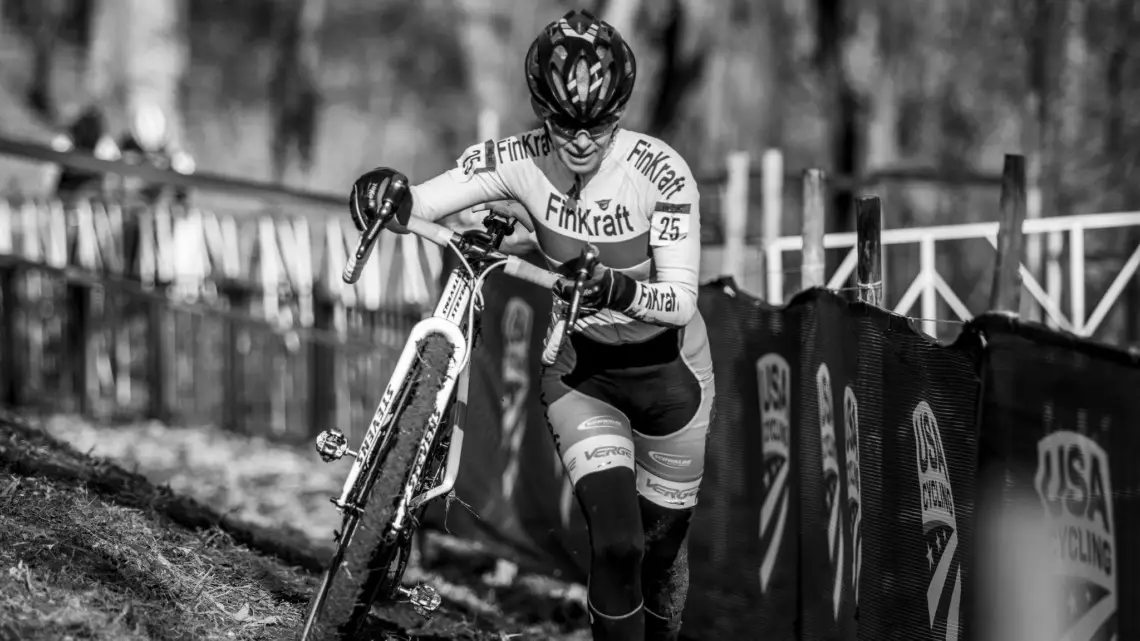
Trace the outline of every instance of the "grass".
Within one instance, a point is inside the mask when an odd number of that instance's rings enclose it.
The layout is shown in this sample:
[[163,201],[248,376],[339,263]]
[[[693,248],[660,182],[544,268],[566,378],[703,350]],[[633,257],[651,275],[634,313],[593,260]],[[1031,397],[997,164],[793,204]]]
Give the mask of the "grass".
[[30,478],[0,471],[0,485],[4,486],[0,524],[0,590],[0,634],[6,639],[289,639],[300,621],[305,595],[313,588],[315,578],[239,546],[217,529],[197,533],[173,527],[140,510],[119,506],[89,492],[83,485],[62,484],[43,478]]
[[[322,562],[336,517],[326,498],[338,488],[345,470],[317,463],[303,451],[205,428],[171,428],[152,423],[96,427],[74,417],[52,417],[37,428],[12,415],[0,417],[0,624],[0,639],[293,639]],[[378,639],[585,639],[579,589],[525,574],[503,584],[480,578],[480,572],[496,565],[475,547],[440,537],[440,567],[410,569],[409,579],[432,581],[446,600],[435,618],[426,622],[401,605],[374,608],[371,635]]]

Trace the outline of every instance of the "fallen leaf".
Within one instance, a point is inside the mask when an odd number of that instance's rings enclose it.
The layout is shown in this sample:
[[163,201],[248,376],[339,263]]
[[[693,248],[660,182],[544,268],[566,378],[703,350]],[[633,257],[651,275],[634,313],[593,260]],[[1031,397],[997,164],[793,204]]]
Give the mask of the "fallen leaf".
[[250,620],[254,617],[251,616],[249,602],[243,604],[241,608],[232,616],[238,621],[244,622]]
[[9,496],[15,491],[18,486],[20,482],[20,478],[14,478],[10,484],[0,493],[0,498],[4,498]]

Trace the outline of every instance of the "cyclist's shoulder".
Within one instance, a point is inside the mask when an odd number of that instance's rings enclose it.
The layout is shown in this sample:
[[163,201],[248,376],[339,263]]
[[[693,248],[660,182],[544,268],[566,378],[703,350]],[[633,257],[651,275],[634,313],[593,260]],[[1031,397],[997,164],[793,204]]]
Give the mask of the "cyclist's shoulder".
[[616,157],[617,163],[633,180],[643,186],[644,191],[653,193],[657,197],[669,200],[678,197],[685,197],[696,193],[696,182],[687,161],[669,144],[654,136],[622,128],[618,133],[613,151]]
[[507,171],[515,172],[539,169],[553,158],[553,148],[548,134],[543,127],[517,133],[498,139],[488,139],[471,145],[464,150],[457,160],[457,167],[468,175],[490,171],[500,172]]

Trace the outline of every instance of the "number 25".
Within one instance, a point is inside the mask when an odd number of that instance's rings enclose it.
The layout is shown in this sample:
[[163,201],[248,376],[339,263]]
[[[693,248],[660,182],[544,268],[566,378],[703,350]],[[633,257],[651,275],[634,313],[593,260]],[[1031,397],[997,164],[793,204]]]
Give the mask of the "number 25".
[[681,234],[678,223],[679,223],[678,219],[674,217],[663,217],[661,229],[659,235],[659,240],[665,240],[674,241],[679,239]]

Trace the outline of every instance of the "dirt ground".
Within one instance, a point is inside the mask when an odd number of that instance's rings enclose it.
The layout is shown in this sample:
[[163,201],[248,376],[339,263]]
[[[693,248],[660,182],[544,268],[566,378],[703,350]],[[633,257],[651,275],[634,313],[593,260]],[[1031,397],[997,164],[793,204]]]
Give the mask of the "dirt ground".
[[[9,413],[0,415],[0,639],[293,639],[328,550],[327,539],[336,520],[327,517],[329,485],[339,484],[337,471],[306,460],[302,452],[197,428],[168,428],[156,425],[94,426],[73,418],[57,417],[33,423]],[[408,579],[433,583],[444,598],[444,606],[427,622],[403,605],[374,608],[369,633],[374,639],[587,640],[581,588],[523,572],[472,544],[433,534],[428,547],[433,562],[410,568]]]

